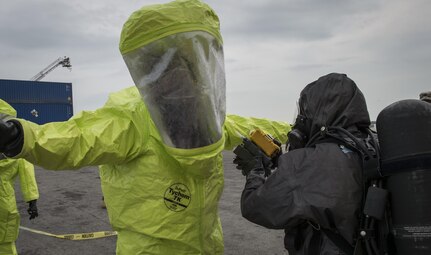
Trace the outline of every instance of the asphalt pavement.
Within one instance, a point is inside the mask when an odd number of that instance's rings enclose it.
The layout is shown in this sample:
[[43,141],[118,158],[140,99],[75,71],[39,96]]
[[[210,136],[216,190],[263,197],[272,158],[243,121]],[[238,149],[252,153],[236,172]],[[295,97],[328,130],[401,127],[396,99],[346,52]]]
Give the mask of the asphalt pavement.
[[[107,214],[106,209],[102,208],[102,194],[100,186],[100,180],[97,167],[86,167],[76,171],[48,171],[36,166],[36,176],[39,188],[40,197],[38,201],[39,217],[30,221],[26,211],[27,205],[22,199],[18,180],[16,186],[17,203],[21,216],[21,226],[35,230],[57,235],[106,231],[112,231]],[[225,254],[238,255],[244,254],[251,255],[288,255],[283,246],[284,231],[280,230],[270,230],[252,223],[242,218],[239,205],[241,192],[244,186],[245,179],[232,163],[233,153],[224,151],[225,187],[219,206],[219,210],[223,228],[225,244]],[[20,255],[111,255],[115,254],[116,235],[99,239],[81,240],[65,240],[43,234],[21,229],[16,245]]]

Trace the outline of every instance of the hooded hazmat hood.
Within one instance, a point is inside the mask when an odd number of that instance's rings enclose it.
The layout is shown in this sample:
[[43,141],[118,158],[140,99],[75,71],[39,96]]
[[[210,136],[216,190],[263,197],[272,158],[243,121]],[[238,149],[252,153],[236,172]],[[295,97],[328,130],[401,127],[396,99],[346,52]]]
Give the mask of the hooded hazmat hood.
[[321,77],[317,80],[307,85],[300,94],[299,107],[300,114],[310,120],[309,126],[310,134],[306,134],[311,137],[319,132],[322,126],[328,127],[330,126],[343,128],[354,134],[358,132],[359,129],[369,127],[370,121],[366,103],[364,96],[357,86],[354,81],[349,78],[344,74],[332,73]]
[[219,21],[217,15],[208,5],[196,0],[180,0],[165,4],[147,6],[133,13],[124,25],[120,42],[120,51],[132,77],[146,105],[164,143],[170,147],[187,149],[207,146],[220,140],[222,136],[222,128],[225,117],[225,82],[224,59],[221,35],[219,31]]
[[183,32],[198,31],[204,31],[209,33],[215,37],[222,45],[222,38],[220,32],[220,26],[218,17],[214,11],[206,4],[198,0],[178,0],[166,4],[148,5],[134,12],[129,18],[123,26],[119,46],[121,54],[125,54],[129,52],[144,46],[152,42],[167,36]]

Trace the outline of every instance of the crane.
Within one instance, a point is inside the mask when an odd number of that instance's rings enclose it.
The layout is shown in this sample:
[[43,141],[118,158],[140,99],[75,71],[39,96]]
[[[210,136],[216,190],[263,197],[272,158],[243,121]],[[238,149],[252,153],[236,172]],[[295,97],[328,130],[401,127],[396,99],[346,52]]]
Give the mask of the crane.
[[44,78],[47,74],[60,65],[62,65],[62,67],[65,67],[71,70],[72,65],[71,65],[69,57],[64,56],[59,58],[53,62],[41,71],[31,78],[32,81],[38,81]]

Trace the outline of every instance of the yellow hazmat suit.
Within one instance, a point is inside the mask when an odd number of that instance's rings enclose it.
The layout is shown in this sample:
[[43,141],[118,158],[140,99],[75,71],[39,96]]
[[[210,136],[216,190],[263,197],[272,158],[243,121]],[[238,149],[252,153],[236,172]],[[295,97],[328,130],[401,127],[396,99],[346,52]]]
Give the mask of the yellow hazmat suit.
[[218,204],[223,188],[223,174],[222,149],[230,150],[241,143],[244,136],[254,129],[259,128],[285,143],[290,127],[288,123],[225,114],[225,82],[222,44],[217,17],[210,7],[197,0],[179,1],[145,7],[132,14],[124,26],[120,42],[120,49],[136,86],[111,94],[105,106],[95,111],[84,111],[65,122],[51,123],[41,126],[20,119],[24,134],[24,146],[18,157],[22,157],[47,169],[75,169],[90,165],[100,165],[101,182],[109,217],[114,230],[118,231],[117,254],[123,255],[138,254],[223,254],[223,237],[218,211]]
[[[17,209],[14,188],[14,182],[18,174],[19,175],[20,185],[23,197],[26,202],[38,199],[39,195],[37,185],[35,178],[34,169],[33,165],[23,159],[1,159],[0,162],[0,255],[6,254],[5,255],[17,254],[15,243],[18,236],[18,231],[20,223],[20,217]],[[0,99],[0,116],[2,119],[16,116],[16,111],[4,101]]]

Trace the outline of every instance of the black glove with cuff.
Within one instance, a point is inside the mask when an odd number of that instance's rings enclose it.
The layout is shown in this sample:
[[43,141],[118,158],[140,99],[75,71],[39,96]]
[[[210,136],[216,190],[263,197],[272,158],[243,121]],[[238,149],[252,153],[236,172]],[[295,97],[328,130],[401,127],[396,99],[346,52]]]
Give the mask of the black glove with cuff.
[[233,163],[237,165],[236,168],[242,171],[243,176],[247,176],[252,170],[257,171],[261,171],[265,176],[269,176],[271,173],[272,162],[270,158],[265,155],[253,142],[246,138],[244,138],[243,143],[235,148],[233,152],[237,155],[236,156]]
[[32,200],[28,202],[29,206],[29,209],[28,207],[27,211],[30,216],[29,219],[31,220],[37,217],[38,217],[38,209],[36,204],[37,202],[37,200]]

